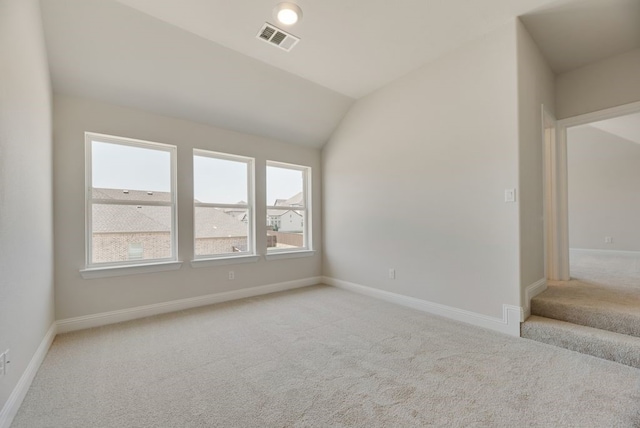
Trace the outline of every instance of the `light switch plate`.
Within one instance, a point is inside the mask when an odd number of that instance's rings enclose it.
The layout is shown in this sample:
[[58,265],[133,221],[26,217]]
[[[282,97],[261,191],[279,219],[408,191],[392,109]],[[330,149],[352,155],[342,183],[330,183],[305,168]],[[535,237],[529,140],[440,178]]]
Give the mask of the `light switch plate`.
[[0,376],[2,376],[6,375],[7,371],[7,366],[10,361],[9,356],[9,350],[7,349],[6,351],[1,354],[0,355]]
[[514,189],[505,189],[505,202],[515,202],[516,200],[516,190]]

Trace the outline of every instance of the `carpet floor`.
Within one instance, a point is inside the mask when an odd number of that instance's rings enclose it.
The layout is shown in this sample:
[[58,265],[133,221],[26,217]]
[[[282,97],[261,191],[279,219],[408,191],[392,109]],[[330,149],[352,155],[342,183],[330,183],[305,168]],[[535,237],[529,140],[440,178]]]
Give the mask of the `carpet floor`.
[[572,279],[599,286],[619,290],[625,289],[632,292],[640,293],[640,253],[604,252],[592,252],[576,250],[570,251],[570,267]]
[[618,288],[582,280],[575,279],[567,282],[549,283],[547,290],[532,300],[531,305],[532,314],[573,323],[633,336],[640,337],[640,289]]
[[13,428],[62,427],[398,427],[425,426],[468,427],[640,427],[640,370],[529,340],[506,336],[330,287],[316,286],[61,335],[56,338],[14,421]]
[[546,291],[532,299],[531,306],[532,316],[521,327],[521,333],[523,337],[581,352],[640,368],[640,258],[632,253],[598,253],[577,250],[571,252],[571,280],[563,282],[550,282]]

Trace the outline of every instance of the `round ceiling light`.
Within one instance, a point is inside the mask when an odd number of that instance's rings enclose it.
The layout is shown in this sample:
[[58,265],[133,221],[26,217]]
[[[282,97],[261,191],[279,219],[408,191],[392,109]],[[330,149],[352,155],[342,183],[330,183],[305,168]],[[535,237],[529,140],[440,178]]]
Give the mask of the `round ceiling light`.
[[279,23],[286,25],[292,25],[299,21],[302,17],[302,12],[301,8],[297,5],[293,3],[284,2],[277,5],[274,10],[274,14]]

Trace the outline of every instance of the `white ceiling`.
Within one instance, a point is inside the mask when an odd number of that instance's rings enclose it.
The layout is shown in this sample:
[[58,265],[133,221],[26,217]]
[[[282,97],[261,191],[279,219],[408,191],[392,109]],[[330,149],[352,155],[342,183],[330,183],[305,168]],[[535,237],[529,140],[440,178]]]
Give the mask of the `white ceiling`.
[[346,96],[182,30],[111,0],[44,0],[42,4],[45,35],[54,90],[61,93],[98,99],[115,104],[138,108],[159,114],[181,118],[297,144],[320,147],[325,143],[354,100]]
[[272,11],[278,0],[116,0],[157,18],[241,53],[292,73],[353,98],[359,98],[407,73],[463,43],[488,32],[509,19],[554,1],[551,0],[295,0],[303,11],[303,20],[289,29],[291,33],[301,38],[301,42],[288,54],[256,40],[255,35],[265,21],[273,22]]
[[608,56],[630,48],[635,42],[640,26],[629,27],[640,0],[449,0],[295,0],[304,10],[304,19],[288,30],[303,40],[289,53],[256,39],[255,35],[265,21],[273,22],[272,11],[278,0],[42,0],[44,26],[54,91],[88,97],[297,144],[320,147],[326,142],[354,101],[464,43],[485,34],[514,17],[527,13],[527,26],[556,70],[577,66],[596,57]]
[[545,56],[554,72],[563,73],[612,56],[635,49],[640,48],[640,0],[562,0],[520,17]]
[[640,113],[633,114],[619,117],[596,122],[589,124],[591,126],[630,141],[640,144]]

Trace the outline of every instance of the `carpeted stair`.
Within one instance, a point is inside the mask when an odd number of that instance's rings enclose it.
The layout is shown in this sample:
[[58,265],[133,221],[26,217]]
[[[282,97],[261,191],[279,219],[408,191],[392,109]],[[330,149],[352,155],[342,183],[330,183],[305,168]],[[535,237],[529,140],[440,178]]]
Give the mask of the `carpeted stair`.
[[637,288],[603,286],[599,284],[576,280],[562,283],[551,283],[546,291],[531,300],[532,316],[521,325],[521,336],[530,339],[562,347],[579,352],[614,361],[640,369],[640,292]]

